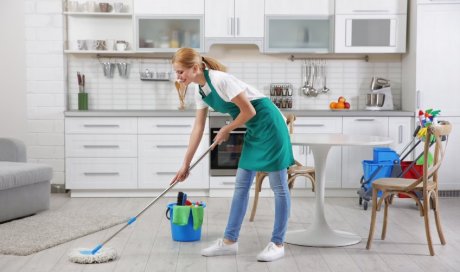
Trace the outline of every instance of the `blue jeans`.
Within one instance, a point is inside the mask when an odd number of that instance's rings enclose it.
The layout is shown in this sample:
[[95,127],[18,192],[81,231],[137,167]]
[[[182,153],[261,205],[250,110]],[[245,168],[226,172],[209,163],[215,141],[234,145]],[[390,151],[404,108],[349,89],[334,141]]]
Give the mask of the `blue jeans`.
[[[243,220],[247,209],[249,197],[249,192],[256,172],[239,168],[237,170],[235,188],[228,221],[226,229],[223,237],[232,241],[237,241]],[[287,180],[287,170],[285,169],[279,171],[269,172],[269,182],[275,196],[275,218],[271,241],[276,244],[281,244],[284,242],[290,210],[290,195]]]

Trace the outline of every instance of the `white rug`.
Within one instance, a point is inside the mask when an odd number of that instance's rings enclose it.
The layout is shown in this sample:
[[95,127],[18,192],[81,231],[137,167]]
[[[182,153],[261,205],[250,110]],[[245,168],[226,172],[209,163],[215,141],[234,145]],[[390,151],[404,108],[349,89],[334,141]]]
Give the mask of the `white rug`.
[[0,224],[0,254],[25,256],[69,241],[113,226],[123,222],[127,222],[128,217],[103,213],[95,211],[61,211],[46,211],[33,216],[27,217],[22,219]]

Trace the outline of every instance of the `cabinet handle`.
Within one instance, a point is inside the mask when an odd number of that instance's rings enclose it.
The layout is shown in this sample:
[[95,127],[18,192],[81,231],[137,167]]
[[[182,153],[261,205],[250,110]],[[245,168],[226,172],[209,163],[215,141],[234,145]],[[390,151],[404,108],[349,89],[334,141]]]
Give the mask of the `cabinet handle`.
[[189,146],[185,145],[156,145],[157,148],[186,148]]
[[119,172],[84,172],[83,174],[86,176],[114,176],[119,175]]
[[364,122],[371,122],[376,120],[372,118],[368,119],[370,118],[362,118],[358,119],[355,119],[355,121]]
[[376,12],[383,13],[387,13],[390,11],[388,10],[367,10],[361,9],[363,10],[359,9],[361,10],[352,10],[352,12],[363,13],[369,13]]
[[401,124],[398,129],[399,129],[398,133],[399,137],[399,143],[400,145],[403,141],[403,127]]
[[157,124],[156,127],[161,128],[182,128],[191,127],[191,125],[176,125],[172,124],[174,125],[162,124]]
[[232,16],[231,21],[231,35],[234,35],[234,31],[235,33],[234,28],[234,19]]
[[418,90],[416,92],[416,106],[418,110],[420,108],[421,96],[421,92],[422,91]]
[[119,148],[119,145],[83,145],[84,148],[89,148],[87,149],[94,148]]
[[240,19],[241,18],[237,17],[236,22],[236,32],[237,30],[236,36],[239,36],[240,34]]
[[103,128],[112,127],[120,127],[120,125],[116,124],[85,124],[82,126],[87,127],[93,128],[98,127],[105,127]]
[[322,124],[294,124],[295,127],[323,127],[326,125]]
[[[244,134],[247,132],[245,131],[231,131],[230,134]],[[216,130],[213,130],[212,133],[217,133],[220,131]]]
[[223,181],[222,184],[227,185],[233,185],[236,183],[232,181]]
[[178,172],[156,172],[157,175],[174,175]]

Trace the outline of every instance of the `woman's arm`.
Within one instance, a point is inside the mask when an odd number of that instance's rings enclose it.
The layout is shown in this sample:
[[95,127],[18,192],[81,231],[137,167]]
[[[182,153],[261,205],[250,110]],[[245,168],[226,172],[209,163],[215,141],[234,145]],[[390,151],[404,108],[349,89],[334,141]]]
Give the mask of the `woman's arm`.
[[184,159],[183,164],[172,181],[171,184],[177,181],[184,181],[188,177],[189,173],[189,168],[194,155],[202,139],[203,133],[207,118],[208,108],[197,110],[194,125],[190,136],[189,143]]
[[239,114],[235,120],[229,124],[221,128],[218,133],[214,139],[214,141],[220,144],[228,139],[230,132],[237,128],[242,126],[253,117],[256,115],[256,111],[250,102],[245,93],[246,92],[242,92],[234,97],[231,101],[238,106],[240,110]]

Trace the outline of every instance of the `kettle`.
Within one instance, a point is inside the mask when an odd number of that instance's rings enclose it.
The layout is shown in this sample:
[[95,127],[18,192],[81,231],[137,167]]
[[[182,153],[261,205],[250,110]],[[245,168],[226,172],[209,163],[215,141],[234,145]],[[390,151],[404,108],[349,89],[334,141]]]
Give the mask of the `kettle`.
[[373,91],[374,90],[376,90],[387,87],[390,87],[390,80],[389,80],[382,78],[377,77],[373,77],[371,81],[370,89]]

